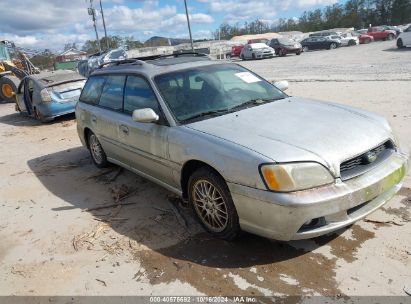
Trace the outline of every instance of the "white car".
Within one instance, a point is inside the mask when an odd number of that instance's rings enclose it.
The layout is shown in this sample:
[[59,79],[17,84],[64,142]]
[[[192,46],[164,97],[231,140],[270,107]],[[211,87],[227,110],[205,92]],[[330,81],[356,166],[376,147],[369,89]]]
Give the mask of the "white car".
[[399,35],[397,39],[397,47],[399,48],[408,47],[406,46],[411,46],[411,26],[410,26]]
[[325,38],[334,40],[338,40],[341,42],[341,46],[350,46],[359,45],[359,38],[355,36],[351,35],[351,33],[344,33],[346,34],[338,35],[333,35],[325,37]]
[[250,59],[254,59],[271,58],[275,56],[275,50],[267,45],[263,43],[253,43],[249,44],[246,44],[242,50],[240,56],[242,60]]

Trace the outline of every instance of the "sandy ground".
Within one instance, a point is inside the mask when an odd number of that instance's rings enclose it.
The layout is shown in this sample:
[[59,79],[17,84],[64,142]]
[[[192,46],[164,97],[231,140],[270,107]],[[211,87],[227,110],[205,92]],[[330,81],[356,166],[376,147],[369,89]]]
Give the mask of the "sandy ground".
[[[336,234],[311,240],[281,243],[245,234],[233,243],[216,240],[204,233],[192,216],[169,192],[129,172],[114,167],[104,170],[97,169],[92,164],[87,150],[82,147],[76,133],[76,123],[73,116],[66,117],[49,124],[42,124],[15,113],[12,104],[1,104],[0,112],[0,295],[250,295],[405,295],[403,288],[411,288],[411,177],[407,176],[403,187],[397,196],[382,209],[371,215],[366,219],[387,223],[361,221],[351,227]],[[391,122],[404,146],[411,147],[411,50],[399,51],[393,48],[393,41],[328,51],[311,52],[297,56],[242,63],[251,69],[271,79],[290,79],[289,94],[332,100],[374,111],[383,115]],[[88,210],[120,201],[129,204],[122,207]]]

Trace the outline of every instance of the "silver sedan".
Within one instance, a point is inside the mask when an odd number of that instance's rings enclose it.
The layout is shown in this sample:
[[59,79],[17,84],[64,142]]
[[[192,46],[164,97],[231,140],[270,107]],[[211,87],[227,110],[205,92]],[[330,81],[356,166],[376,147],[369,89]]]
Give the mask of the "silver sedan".
[[363,110],[334,103],[287,96],[280,88],[285,89],[284,83],[274,85],[250,71],[236,64],[220,63],[195,56],[151,59],[147,61],[131,60],[98,70],[87,81],[76,110],[79,136],[83,144],[90,150],[93,161],[99,167],[106,166],[108,162],[118,164],[159,184],[187,199],[204,228],[217,237],[231,240],[242,230],[273,239],[286,240],[310,238],[331,232],[349,225],[371,213],[389,201],[401,187],[408,163],[408,155],[402,151],[387,121],[378,115]]

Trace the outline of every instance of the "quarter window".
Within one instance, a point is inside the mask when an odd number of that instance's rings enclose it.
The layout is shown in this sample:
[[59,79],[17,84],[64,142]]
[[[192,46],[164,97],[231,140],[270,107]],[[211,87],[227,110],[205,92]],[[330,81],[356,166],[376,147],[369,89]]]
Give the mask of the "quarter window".
[[147,81],[141,77],[135,76],[128,76],[124,94],[124,112],[127,113],[132,114],[133,111],[137,109],[150,108],[154,110],[157,114],[159,112],[158,107],[158,102],[156,97],[151,87]]
[[106,79],[108,77],[104,76],[93,76],[88,79],[83,89],[80,97],[79,100],[86,103],[94,104],[98,104],[99,99]]
[[114,76],[107,76],[107,80],[104,86],[100,99],[99,105],[116,111],[122,111],[123,97],[123,92],[125,80],[125,76],[112,75]]

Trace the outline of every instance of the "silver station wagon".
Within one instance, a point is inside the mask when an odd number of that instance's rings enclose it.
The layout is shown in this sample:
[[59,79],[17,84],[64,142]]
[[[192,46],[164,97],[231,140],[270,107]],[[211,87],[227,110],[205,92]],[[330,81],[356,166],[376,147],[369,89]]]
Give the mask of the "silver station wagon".
[[76,108],[79,135],[82,142],[90,151],[94,163],[99,167],[105,167],[110,162],[126,168],[164,187],[188,200],[203,227],[215,237],[231,240],[242,230],[276,240],[292,240],[316,237],[349,225],[371,213],[391,199],[400,188],[408,166],[408,155],[401,152],[398,142],[386,120],[378,115],[362,110],[338,104],[287,96],[282,90],[285,82],[275,85],[237,64],[214,61],[195,53],[170,56],[123,60],[97,69],[87,80]]

